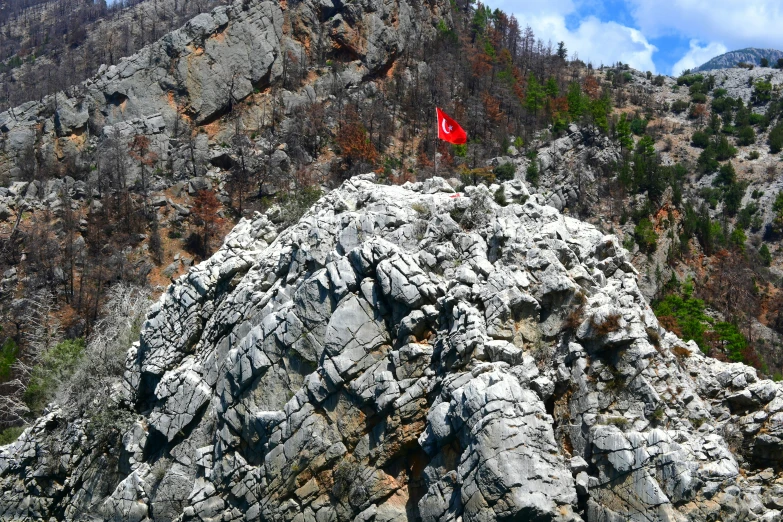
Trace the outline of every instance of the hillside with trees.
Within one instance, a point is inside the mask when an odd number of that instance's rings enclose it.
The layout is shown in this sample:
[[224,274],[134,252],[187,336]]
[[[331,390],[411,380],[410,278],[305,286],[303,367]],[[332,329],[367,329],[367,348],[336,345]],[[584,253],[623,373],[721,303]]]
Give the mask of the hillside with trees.
[[66,0],[6,0],[0,7],[0,112],[28,101],[38,99],[81,82],[96,73],[101,65],[113,65],[186,22],[197,14],[207,12],[226,2],[221,0],[123,0],[108,2],[101,0],[97,2]]

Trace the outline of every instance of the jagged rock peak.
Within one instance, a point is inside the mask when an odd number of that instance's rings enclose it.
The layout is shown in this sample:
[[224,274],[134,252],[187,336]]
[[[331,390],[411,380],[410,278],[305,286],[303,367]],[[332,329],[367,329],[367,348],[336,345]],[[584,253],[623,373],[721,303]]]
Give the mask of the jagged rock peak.
[[401,186],[377,186],[370,175],[352,179],[324,197],[294,226],[278,233],[273,212],[240,222],[216,255],[182,275],[151,309],[139,341],[130,350],[119,403],[135,409],[136,421],[124,431],[120,450],[108,453],[91,438],[87,419],[72,419],[55,407],[15,443],[0,449],[0,512],[5,519],[211,520],[362,521],[780,520],[783,477],[775,472],[783,457],[783,389],[746,366],[705,358],[696,347],[663,330],[637,287],[636,274],[616,238],[558,212],[518,181],[456,193],[442,178]]

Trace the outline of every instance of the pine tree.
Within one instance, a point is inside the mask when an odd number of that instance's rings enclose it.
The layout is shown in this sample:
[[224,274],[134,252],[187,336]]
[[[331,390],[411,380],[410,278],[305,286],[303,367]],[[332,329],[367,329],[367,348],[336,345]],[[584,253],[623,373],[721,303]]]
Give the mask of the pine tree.
[[545,95],[544,90],[533,74],[531,74],[527,87],[526,100],[526,107],[536,115],[537,115],[538,111],[544,107]]
[[631,150],[634,143],[632,135],[631,127],[626,114],[624,112],[621,116],[616,128],[617,138],[622,150]]
[[570,117],[574,120],[578,119],[583,114],[585,105],[584,98],[582,93],[580,84],[577,82],[572,82],[568,88],[567,98]]
[[556,53],[558,57],[565,61],[567,58],[568,52],[564,42],[561,40],[558,44],[558,47]]
[[559,90],[556,79],[554,77],[550,77],[547,82],[544,89],[547,96],[553,99],[559,96]]
[[759,250],[759,256],[761,261],[763,265],[767,267],[771,265],[772,258],[770,250],[766,244],[762,244]]

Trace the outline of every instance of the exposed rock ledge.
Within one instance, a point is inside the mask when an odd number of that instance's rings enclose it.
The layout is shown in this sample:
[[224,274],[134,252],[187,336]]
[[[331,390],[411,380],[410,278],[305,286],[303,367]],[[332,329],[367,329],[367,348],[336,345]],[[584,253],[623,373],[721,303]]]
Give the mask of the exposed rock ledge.
[[697,348],[662,330],[638,289],[634,270],[616,239],[554,210],[516,181],[503,185],[509,206],[498,206],[485,186],[454,194],[440,178],[401,187],[375,185],[370,176],[352,180],[323,198],[296,225],[278,235],[266,215],[239,224],[216,255],[178,279],[151,310],[139,342],[129,352],[124,394],[139,414],[116,458],[95,448],[84,419],[67,419],[55,408],[13,444],[0,449],[0,511],[3,519],[214,520],[358,521],[624,520],[781,520],[783,477],[776,473],[783,458],[783,388],[758,377],[752,368],[704,358]]

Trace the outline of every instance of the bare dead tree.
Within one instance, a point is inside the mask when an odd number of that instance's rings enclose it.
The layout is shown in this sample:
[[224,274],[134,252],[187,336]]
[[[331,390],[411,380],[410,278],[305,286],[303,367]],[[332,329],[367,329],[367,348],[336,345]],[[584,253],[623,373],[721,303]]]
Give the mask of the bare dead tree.
[[11,368],[13,379],[4,384],[7,393],[0,394],[0,425],[11,426],[27,423],[27,416],[30,412],[29,408],[24,400],[24,394],[32,376],[34,367],[41,359],[61,338],[60,324],[54,316],[55,306],[55,297],[47,288],[36,293],[26,300],[26,306],[23,316],[25,327],[23,334],[25,353],[15,361]]

